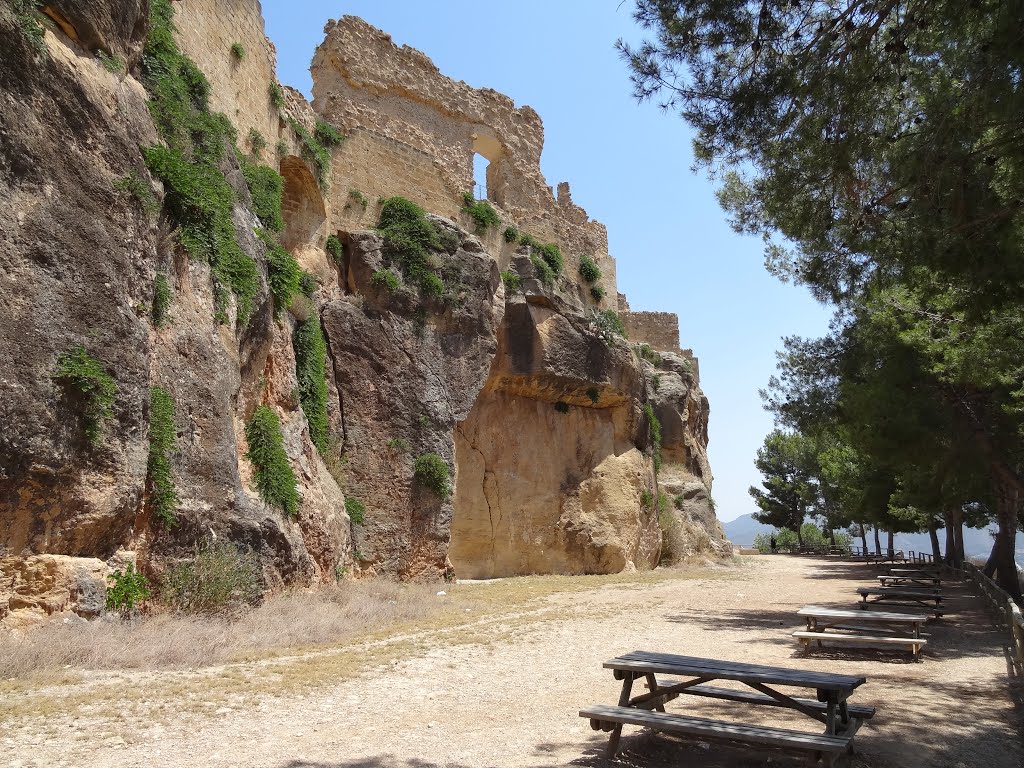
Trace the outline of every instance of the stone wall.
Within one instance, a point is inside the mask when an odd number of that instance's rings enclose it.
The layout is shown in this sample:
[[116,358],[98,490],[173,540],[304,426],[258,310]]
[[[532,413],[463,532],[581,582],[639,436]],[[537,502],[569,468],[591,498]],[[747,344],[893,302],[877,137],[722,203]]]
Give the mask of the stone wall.
[[[530,106],[516,107],[512,99],[491,89],[476,89],[442,75],[426,55],[407,46],[397,47],[390,36],[355,17],[346,16],[325,26],[326,39],[313,58],[314,109],[348,133],[360,128],[371,132],[358,140],[358,148],[341,152],[336,156],[334,174],[344,185],[350,178],[364,178],[363,185],[382,196],[418,194],[431,212],[456,220],[464,193],[473,189],[473,154],[480,154],[490,161],[487,177],[488,196],[507,222],[543,241],[557,242],[566,254],[566,274],[575,280],[581,255],[591,256],[602,268],[607,305],[615,306],[615,267],[608,250],[606,229],[572,201],[568,183],[559,183],[557,197],[539,170],[544,130],[539,116]],[[423,180],[429,188],[419,189],[407,183]]]
[[[269,84],[276,81],[276,50],[265,34],[260,3],[256,0],[177,0],[173,2],[178,43],[184,52],[195,61],[211,83],[210,104],[212,111],[226,113],[238,130],[240,147],[244,147],[250,130],[257,131],[266,138],[271,149],[277,140],[280,129],[279,115],[269,98]],[[244,56],[240,61],[230,50],[236,41],[244,48]]]

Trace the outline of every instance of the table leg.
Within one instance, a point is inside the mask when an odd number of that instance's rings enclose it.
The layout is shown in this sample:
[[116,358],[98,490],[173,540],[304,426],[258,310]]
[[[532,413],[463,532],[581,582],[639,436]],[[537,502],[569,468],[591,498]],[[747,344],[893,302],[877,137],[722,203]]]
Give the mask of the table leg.
[[826,735],[836,735],[836,721],[838,698],[836,692],[828,690],[826,700],[827,704],[826,715]]
[[[654,673],[647,673],[646,677],[648,689],[653,692],[657,689],[656,677]],[[660,712],[665,712],[664,701],[655,705],[655,709]]]
[[[618,705],[624,707],[629,705],[633,680],[633,673],[627,672],[623,682],[622,690],[620,694]],[[616,753],[621,735],[622,727],[622,723],[616,723],[611,733],[607,751],[607,755],[609,759],[613,759]]]

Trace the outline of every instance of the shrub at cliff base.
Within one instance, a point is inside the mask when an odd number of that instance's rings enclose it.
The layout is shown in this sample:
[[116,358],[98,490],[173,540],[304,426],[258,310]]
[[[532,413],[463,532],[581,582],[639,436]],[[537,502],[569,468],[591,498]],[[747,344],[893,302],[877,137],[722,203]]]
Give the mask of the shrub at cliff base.
[[161,583],[160,598],[162,602],[183,613],[235,613],[259,604],[263,592],[260,560],[254,553],[242,551],[231,543],[224,542],[210,545],[197,551],[193,558],[177,564],[168,570]]

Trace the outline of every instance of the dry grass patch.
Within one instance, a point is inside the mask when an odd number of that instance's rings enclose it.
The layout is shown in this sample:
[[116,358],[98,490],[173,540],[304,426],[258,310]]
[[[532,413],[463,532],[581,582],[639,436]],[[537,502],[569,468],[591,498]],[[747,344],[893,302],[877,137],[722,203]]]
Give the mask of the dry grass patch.
[[0,691],[9,719],[51,717],[58,714],[108,718],[119,716],[159,722],[184,714],[204,715],[211,706],[239,707],[239,701],[271,695],[288,695],[340,681],[442,647],[491,643],[517,636],[540,623],[605,613],[606,607],[565,605],[560,596],[592,590],[638,588],[668,581],[733,577],[739,570],[662,570],[603,576],[546,576],[511,578],[482,583],[447,585],[400,584],[381,580],[350,582],[323,590],[287,592],[273,597],[254,610],[234,619],[207,616],[155,615],[129,623],[111,619],[79,624],[53,624],[19,635],[0,636]]

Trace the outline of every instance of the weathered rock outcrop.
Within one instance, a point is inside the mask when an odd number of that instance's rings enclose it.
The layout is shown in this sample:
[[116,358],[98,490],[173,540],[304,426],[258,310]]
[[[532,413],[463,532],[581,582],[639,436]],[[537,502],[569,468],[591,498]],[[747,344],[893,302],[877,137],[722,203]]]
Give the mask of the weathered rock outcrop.
[[[56,26],[43,32],[30,9],[0,5],[0,533],[0,621],[5,627],[65,612],[96,615],[110,565],[134,563],[152,579],[214,539],[259,554],[265,588],[332,580],[349,570],[418,579],[552,572],[593,574],[656,566],[662,549],[648,402],[662,423],[662,489],[681,499],[678,520],[710,530],[714,525],[706,451],[708,407],[686,358],[666,354],[654,371],[596,310],[616,303],[615,269],[603,227],[573,202],[565,182],[554,195],[539,172],[543,130],[536,112],[494,92],[451,82],[423,56],[354,18],[330,24],[315,66],[318,112],[297,91],[273,89],[274,49],[264,36],[257,0],[235,0],[228,15],[212,0],[54,0],[43,7]],[[164,135],[195,174],[218,181],[219,221],[188,242],[237,240],[244,262],[231,262],[257,284],[249,318],[237,318],[226,263],[188,256],[173,178],[166,189],[147,171],[142,149],[162,144]],[[207,146],[201,160],[175,145],[174,131],[152,119],[141,66],[151,8],[163,31],[161,55],[170,57],[186,100],[208,120],[203,70],[213,91],[208,103],[231,113],[211,121],[226,138],[221,159]],[[377,197],[404,196],[454,220],[430,217],[444,251],[429,254],[414,281],[372,230],[380,213]],[[258,491],[245,426],[262,405],[274,414],[299,499],[294,516],[266,503]],[[95,440],[82,416],[87,393],[55,375],[66,354],[81,349],[114,384],[113,405]],[[325,416],[307,417],[296,364],[296,329],[316,329],[318,320],[328,348]],[[156,514],[151,444],[151,392],[164,389],[175,407],[164,468],[176,495],[172,515]],[[283,185],[280,248],[270,247],[246,179],[258,163],[274,166]],[[473,225],[463,194],[471,179],[474,151],[491,159],[488,189],[502,224],[466,233]],[[415,459],[430,453],[449,468],[448,488],[430,489],[414,475]],[[282,283],[296,279],[303,269],[305,297],[281,307]],[[152,307],[158,275],[169,289],[165,320],[156,323]],[[351,131],[347,142],[318,143],[339,127]],[[601,271],[586,284],[577,274],[582,263]],[[196,202],[196,221],[210,215],[207,199]],[[245,62],[224,41],[245,41]],[[638,327],[658,332],[654,317],[637,318]],[[358,525],[346,513],[347,506],[366,512]],[[171,41],[168,13],[181,21]],[[678,345],[676,327],[658,335]],[[182,66],[175,45],[193,60]]]
[[[413,481],[414,458],[431,452],[441,456],[450,467],[455,467],[454,427],[467,416],[486,377],[503,311],[503,289],[495,260],[481,250],[479,241],[460,232],[454,252],[440,254],[449,289],[445,296],[422,300],[406,286],[393,292],[384,285],[375,285],[373,274],[383,269],[382,241],[375,233],[354,233],[347,237],[345,283],[351,293],[324,306],[323,322],[342,406],[342,427],[347,465],[347,492],[364,502],[368,510],[363,526],[357,526],[356,555],[363,568],[412,578],[437,577],[446,571],[452,504]],[[435,218],[452,232],[452,224]]]
[[[111,73],[83,44],[131,57],[144,39],[145,3],[102,3],[53,5],[77,31],[77,41],[47,30],[43,52],[32,47],[6,4],[0,8],[0,201],[0,420],[0,553],[30,557],[44,553],[83,557],[83,567],[92,568],[91,558],[109,559],[119,550],[137,550],[150,572],[217,536],[262,554],[267,584],[331,577],[347,556],[349,528],[342,495],[313,448],[297,403],[278,396],[296,388],[290,319],[273,321],[267,284],[265,246],[254,236],[248,194],[232,154],[225,152],[224,171],[236,187],[235,225],[241,246],[261,269],[257,307],[247,326],[217,325],[209,265],[186,258],[163,221],[114,184],[132,175],[150,184],[139,148],[159,141],[148,111],[145,90],[135,78]],[[282,415],[287,449],[297,466],[303,503],[297,522],[268,507],[245,485],[250,471],[244,456],[243,422],[259,402],[272,403]],[[147,503],[149,393],[152,386],[164,387],[175,401],[175,449],[170,461],[179,501],[174,527],[155,524]],[[83,432],[80,398],[54,377],[59,356],[80,347],[96,359],[117,387],[111,417],[104,421],[101,440],[93,445]],[[166,328],[155,328],[149,315],[156,271],[166,272],[174,295]],[[0,564],[3,581],[19,570],[12,559]],[[273,368],[275,388],[260,387]]]
[[641,450],[648,442],[642,436],[641,400],[645,391],[642,368],[624,341],[609,344],[579,315],[557,313],[545,295],[530,293],[510,297],[486,387],[466,420],[459,424],[456,443],[458,474],[450,556],[458,576],[476,578],[537,573],[609,573],[631,568],[652,568],[657,562],[661,539],[656,517],[640,498],[654,486],[651,460]]

